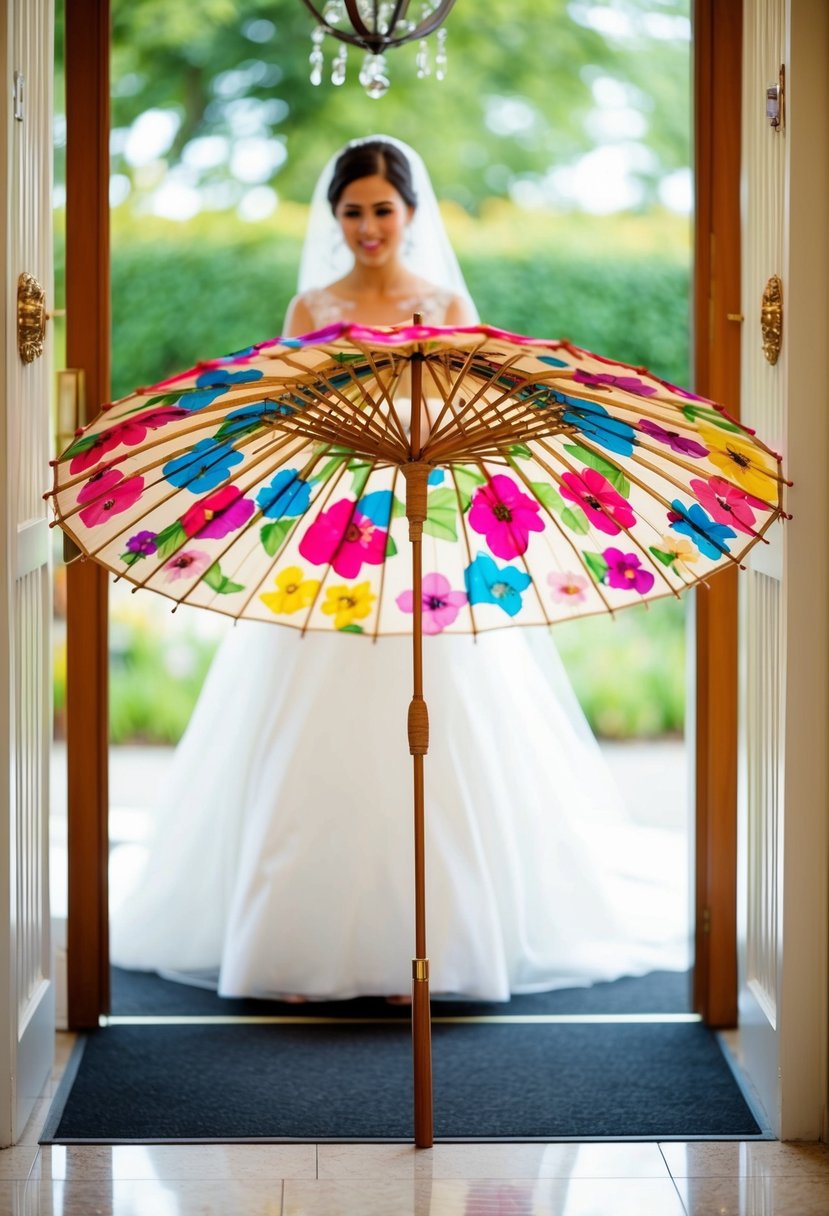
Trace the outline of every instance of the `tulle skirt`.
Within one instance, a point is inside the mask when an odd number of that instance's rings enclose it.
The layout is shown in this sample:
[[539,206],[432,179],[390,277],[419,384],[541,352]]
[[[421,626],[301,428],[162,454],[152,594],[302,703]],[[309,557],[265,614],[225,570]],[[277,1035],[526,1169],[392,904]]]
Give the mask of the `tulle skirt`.
[[[112,961],[121,966],[211,978],[222,995],[272,997],[297,993],[316,1000],[409,992],[414,940],[412,769],[405,730],[411,683],[411,639],[298,634],[278,626],[237,625],[222,642],[157,808],[156,830],[137,886],[112,914]],[[507,629],[480,636],[424,639],[424,681],[431,726],[426,772],[427,949],[433,994],[501,1001],[525,993],[688,964],[687,918],[671,835],[631,824],[567,681],[551,638],[544,630]]]

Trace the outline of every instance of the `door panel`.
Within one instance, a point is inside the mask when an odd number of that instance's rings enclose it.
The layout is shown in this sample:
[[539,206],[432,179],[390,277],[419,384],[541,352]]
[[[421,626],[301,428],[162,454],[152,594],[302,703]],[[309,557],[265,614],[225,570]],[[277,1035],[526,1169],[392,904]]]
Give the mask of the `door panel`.
[[[49,639],[51,608],[48,523],[42,495],[48,481],[50,368],[48,336],[44,352],[27,363],[19,355],[13,291],[6,293],[3,427],[5,444],[0,555],[3,581],[0,593],[3,738],[0,867],[2,941],[0,983],[10,998],[2,1013],[6,1028],[0,1047],[0,1145],[17,1140],[50,1073],[54,1045],[54,1002],[49,920],[48,863],[48,762],[51,728],[51,679]],[[52,0],[9,0],[3,7],[3,80],[17,80],[15,95],[6,87],[2,101],[6,212],[4,282],[15,285],[23,272],[33,275],[45,290],[47,302],[52,296],[51,162]]]

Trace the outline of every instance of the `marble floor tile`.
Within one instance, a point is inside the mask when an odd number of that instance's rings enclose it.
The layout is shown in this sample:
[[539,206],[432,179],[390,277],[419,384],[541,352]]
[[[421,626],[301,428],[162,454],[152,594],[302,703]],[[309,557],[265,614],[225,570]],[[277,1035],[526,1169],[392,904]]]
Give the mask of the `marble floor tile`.
[[829,1147],[824,1144],[801,1144],[772,1141],[747,1141],[743,1142],[663,1142],[660,1146],[670,1172],[674,1178],[689,1177],[705,1177],[780,1176],[829,1178]]
[[627,1143],[537,1144],[533,1143],[439,1144],[428,1150],[417,1150],[411,1144],[319,1144],[319,1179],[413,1179],[582,1178],[669,1178],[668,1170],[657,1143]]
[[110,1146],[87,1145],[46,1147],[42,1151],[36,1172],[41,1181],[89,1181],[97,1179],[128,1180],[218,1180],[263,1181],[287,1178],[316,1179],[316,1146],[312,1144],[283,1145],[221,1144],[187,1145],[136,1145]]
[[0,1180],[6,1181],[19,1180],[25,1180],[29,1176],[38,1154],[38,1148],[36,1144],[17,1146],[0,1150]]
[[667,1179],[540,1179],[458,1180],[418,1178],[413,1180],[285,1181],[283,1216],[612,1216],[686,1216],[674,1184]]
[[36,1102],[28,1122],[18,1142],[20,1146],[37,1145],[46,1117],[51,1107],[52,1097],[43,1097]]
[[35,1182],[17,1185],[16,1208],[9,1209],[13,1216],[143,1216],[276,1216],[281,1216],[283,1182],[210,1182],[126,1180],[110,1182],[100,1180],[81,1182]]
[[829,1210],[829,1179],[758,1176],[747,1176],[735,1178],[711,1177],[678,1179],[676,1184],[688,1216],[825,1216]]

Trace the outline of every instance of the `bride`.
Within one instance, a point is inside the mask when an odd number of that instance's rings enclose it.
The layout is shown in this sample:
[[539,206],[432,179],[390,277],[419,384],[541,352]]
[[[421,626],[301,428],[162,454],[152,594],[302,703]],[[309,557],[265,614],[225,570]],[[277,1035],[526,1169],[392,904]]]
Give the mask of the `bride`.
[[[374,644],[337,635],[297,635],[270,625],[244,623],[225,638],[173,763],[140,882],[112,915],[112,962],[215,985],[221,995],[320,1000],[408,992],[414,936],[410,764],[405,727],[410,688],[411,641],[391,636]],[[628,821],[546,631],[507,628],[477,638],[429,637],[423,662],[433,728],[426,770],[428,952],[433,994],[505,1002],[511,995],[584,984],[665,966],[684,966],[682,931],[664,924],[662,908],[634,924],[623,873],[642,858],[636,830]],[[374,325],[402,324],[419,311],[428,325],[465,325],[477,319],[420,156],[398,141],[379,136],[347,145],[326,167],[315,190],[299,275],[299,293],[290,304],[283,332],[290,337],[342,320]]]

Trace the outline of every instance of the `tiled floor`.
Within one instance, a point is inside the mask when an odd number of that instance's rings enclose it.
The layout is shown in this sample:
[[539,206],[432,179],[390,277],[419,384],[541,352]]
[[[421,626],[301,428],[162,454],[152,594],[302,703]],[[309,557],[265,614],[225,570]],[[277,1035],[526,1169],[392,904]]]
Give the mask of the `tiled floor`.
[[0,1152],[0,1216],[258,1216],[825,1216],[829,1211],[829,1148],[824,1145],[786,1145],[775,1142],[452,1144],[419,1151],[403,1144],[161,1145],[39,1147],[36,1139],[72,1044],[72,1035],[59,1035],[55,1073],[18,1147]]

